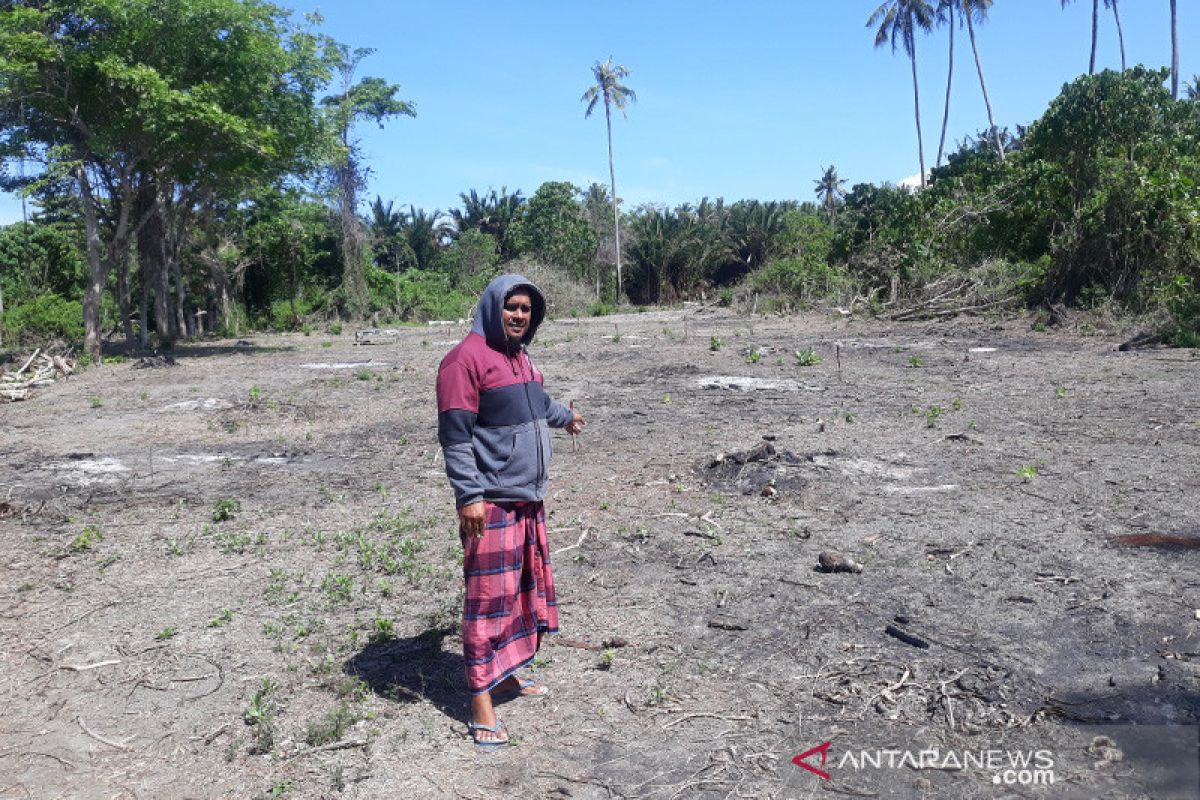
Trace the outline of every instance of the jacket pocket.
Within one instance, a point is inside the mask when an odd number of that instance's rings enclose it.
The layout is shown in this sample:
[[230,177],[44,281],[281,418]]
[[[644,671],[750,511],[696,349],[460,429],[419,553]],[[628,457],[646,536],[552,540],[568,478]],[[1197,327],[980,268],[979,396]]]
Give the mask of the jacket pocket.
[[511,448],[505,461],[496,471],[496,481],[498,486],[515,488],[530,487],[538,483],[539,465],[544,459],[536,423],[519,426],[514,430],[510,438]]

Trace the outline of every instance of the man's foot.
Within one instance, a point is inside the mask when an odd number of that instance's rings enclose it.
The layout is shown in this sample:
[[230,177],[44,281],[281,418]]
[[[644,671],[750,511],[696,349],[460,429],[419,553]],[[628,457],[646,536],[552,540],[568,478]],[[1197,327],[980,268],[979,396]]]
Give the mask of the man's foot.
[[502,721],[497,718],[492,726],[486,725],[472,721],[468,721],[468,729],[475,744],[482,749],[494,749],[507,746],[509,742],[508,732]]
[[549,694],[549,687],[531,680],[523,680],[515,675],[511,675],[491,690],[492,696],[496,698],[531,697],[542,697]]

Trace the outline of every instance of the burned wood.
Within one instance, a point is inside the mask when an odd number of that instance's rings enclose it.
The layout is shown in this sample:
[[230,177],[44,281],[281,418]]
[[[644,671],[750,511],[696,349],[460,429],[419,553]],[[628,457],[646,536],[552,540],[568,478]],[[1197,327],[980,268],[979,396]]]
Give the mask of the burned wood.
[[885,626],[885,633],[910,645],[922,649],[927,649],[931,646],[925,639],[907,632],[894,625],[889,624]]

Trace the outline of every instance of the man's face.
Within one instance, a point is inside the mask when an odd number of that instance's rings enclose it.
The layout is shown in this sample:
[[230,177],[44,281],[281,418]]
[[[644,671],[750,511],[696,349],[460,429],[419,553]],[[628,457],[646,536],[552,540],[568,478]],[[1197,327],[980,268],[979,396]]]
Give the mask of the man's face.
[[529,330],[532,312],[532,302],[529,293],[518,291],[512,294],[505,300],[502,310],[502,321],[505,333],[510,343],[519,344]]

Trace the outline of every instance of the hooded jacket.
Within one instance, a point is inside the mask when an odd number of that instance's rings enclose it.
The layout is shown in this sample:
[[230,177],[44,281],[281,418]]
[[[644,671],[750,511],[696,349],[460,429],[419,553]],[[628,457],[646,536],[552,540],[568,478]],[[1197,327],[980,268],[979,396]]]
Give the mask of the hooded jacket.
[[[541,501],[545,495],[552,450],[549,427],[565,427],[574,417],[569,407],[552,400],[544,391],[542,374],[532,363],[526,351],[545,315],[545,300],[540,290],[523,276],[501,275],[490,282],[478,302],[471,332],[442,359],[437,379],[438,435],[445,457],[446,471],[459,507],[479,501]],[[510,343],[503,328],[502,309],[506,298],[519,288],[530,294],[532,310],[529,326],[519,346]]]

